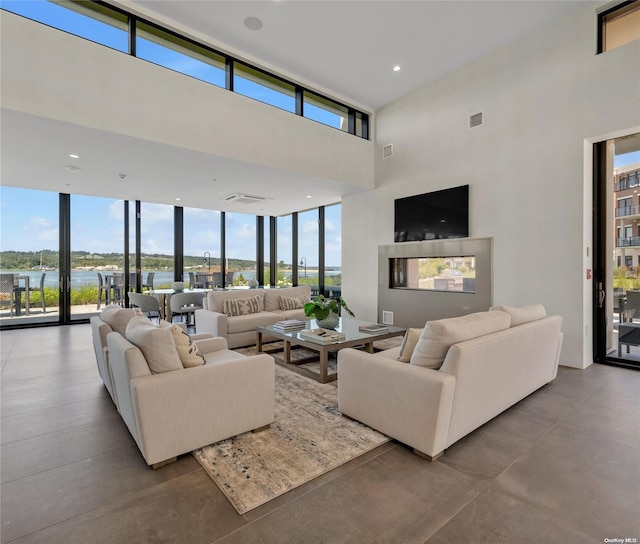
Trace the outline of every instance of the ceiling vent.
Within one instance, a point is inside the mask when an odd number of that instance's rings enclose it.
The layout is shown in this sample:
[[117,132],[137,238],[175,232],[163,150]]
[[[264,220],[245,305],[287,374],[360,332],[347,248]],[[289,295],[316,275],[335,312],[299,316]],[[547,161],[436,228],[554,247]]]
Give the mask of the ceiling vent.
[[388,158],[392,156],[393,154],[393,144],[389,144],[383,147],[383,158]]
[[479,112],[469,116],[469,128],[474,128],[483,125],[483,112]]
[[238,193],[233,193],[235,194],[228,195],[222,198],[227,202],[234,202],[244,204],[253,204],[266,201],[267,199],[263,197],[247,195]]

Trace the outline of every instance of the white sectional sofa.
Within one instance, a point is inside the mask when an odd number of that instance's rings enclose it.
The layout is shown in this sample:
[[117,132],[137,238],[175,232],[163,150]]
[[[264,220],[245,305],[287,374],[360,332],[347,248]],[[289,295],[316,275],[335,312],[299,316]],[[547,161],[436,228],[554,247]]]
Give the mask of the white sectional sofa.
[[[436,459],[451,445],[556,377],[563,336],[561,330],[562,318],[558,316],[547,317],[543,306],[535,305],[524,308],[495,307],[488,311],[461,317],[428,322],[423,330],[413,329],[405,336],[404,346],[374,354],[352,349],[341,350],[338,355],[338,383],[339,409],[342,413],[414,448],[415,452],[432,460]],[[404,351],[411,342],[411,335],[419,335],[410,359]]]
[[292,319],[306,319],[303,309],[304,303],[310,301],[311,295],[310,285],[284,288],[217,291],[210,291],[203,302],[203,309],[196,310],[196,329],[198,333],[210,333],[215,336],[226,338],[230,348],[248,346],[256,343],[256,335],[255,331],[258,326],[268,326],[278,321]]

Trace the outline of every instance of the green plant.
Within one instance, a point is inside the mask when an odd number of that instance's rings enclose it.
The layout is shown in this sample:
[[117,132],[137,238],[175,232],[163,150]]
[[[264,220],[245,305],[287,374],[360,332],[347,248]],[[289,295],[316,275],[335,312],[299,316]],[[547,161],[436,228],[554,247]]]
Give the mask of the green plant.
[[344,299],[340,296],[339,299],[327,298],[320,294],[314,297],[311,302],[306,303],[304,306],[304,312],[306,316],[313,317],[318,320],[325,319],[329,314],[332,311],[338,315],[341,307],[345,309],[352,317],[355,317],[354,313],[349,309]]

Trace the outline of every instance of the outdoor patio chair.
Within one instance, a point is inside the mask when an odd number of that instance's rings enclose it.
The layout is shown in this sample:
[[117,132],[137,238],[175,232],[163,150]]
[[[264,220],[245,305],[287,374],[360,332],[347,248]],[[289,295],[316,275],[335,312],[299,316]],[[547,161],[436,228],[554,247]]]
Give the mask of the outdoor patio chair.
[[142,289],[153,290],[154,288],[154,276],[155,272],[148,272],[146,280],[142,285]]
[[636,290],[628,290],[626,294],[626,299],[624,307],[624,312],[628,321],[633,323],[634,319],[640,319],[640,291]]
[[46,313],[45,294],[44,289],[44,285],[46,273],[42,273],[40,280],[39,285],[30,286],[28,293],[25,294],[28,298],[32,292],[39,292],[40,294],[41,302],[43,313]]
[[0,274],[0,294],[2,297],[2,301],[8,300],[10,308],[10,316],[13,316],[16,308],[17,297],[21,295],[17,282],[17,275],[10,273]]
[[142,312],[146,314],[150,319],[154,317],[159,319],[161,314],[159,302],[157,298],[151,295],[144,294],[140,293],[130,292],[129,297],[130,306],[139,308]]
[[190,325],[190,316],[193,315],[193,326],[195,326],[195,311],[201,309],[202,309],[202,302],[205,295],[203,291],[198,293],[176,293],[172,295],[170,299],[171,321],[173,322],[174,316],[179,315],[182,321],[186,315],[187,325]]
[[98,280],[99,283],[98,288],[98,294],[97,309],[99,310],[101,305],[102,297],[102,293],[104,293],[104,299],[105,305],[108,305],[110,301],[110,287],[106,281],[103,278],[102,274],[99,272],[97,272]]

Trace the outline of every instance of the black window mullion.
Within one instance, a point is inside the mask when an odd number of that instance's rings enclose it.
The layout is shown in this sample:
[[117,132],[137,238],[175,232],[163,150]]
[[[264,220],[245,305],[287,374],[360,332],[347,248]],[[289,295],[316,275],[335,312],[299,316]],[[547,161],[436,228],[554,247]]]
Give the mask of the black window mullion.
[[325,293],[325,207],[321,206],[318,210],[318,221],[319,225],[318,234],[319,238],[318,243],[319,250],[318,259],[319,266],[318,275],[318,293]]
[[220,214],[220,267],[222,275],[222,288],[226,287],[226,224],[226,212],[222,211]]
[[295,113],[300,116],[304,116],[304,99],[303,90],[301,86],[296,86],[295,103]]
[[71,267],[71,254],[70,215],[71,211],[70,194],[60,193],[59,196],[59,299],[59,323],[69,323],[71,319],[70,279]]
[[129,15],[128,21],[129,43],[129,55],[136,56],[136,29],[137,21],[135,17]]
[[183,242],[183,208],[175,205],[174,210],[174,281],[183,281],[184,258],[183,251],[184,253]]
[[233,92],[234,90],[234,60],[228,57],[227,56],[225,64],[225,74],[226,78],[225,85],[226,89]]
[[265,256],[264,248],[264,216],[256,216],[256,279],[259,285],[264,285],[264,254]]
[[294,212],[292,215],[292,282],[295,287],[298,285],[298,218],[298,212]]
[[[135,264],[137,276],[140,277],[142,265],[141,250],[141,201],[136,199],[135,204],[135,226],[136,230],[135,249],[136,256],[135,257]],[[140,281],[138,281],[137,290],[140,291],[141,289]]]
[[348,110],[348,133],[351,134],[355,134],[356,130],[356,112],[354,109],[350,108]]
[[270,265],[270,285],[275,287],[277,284],[277,265],[278,267],[277,258],[277,219],[275,216],[271,216],[270,219]]

